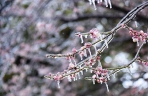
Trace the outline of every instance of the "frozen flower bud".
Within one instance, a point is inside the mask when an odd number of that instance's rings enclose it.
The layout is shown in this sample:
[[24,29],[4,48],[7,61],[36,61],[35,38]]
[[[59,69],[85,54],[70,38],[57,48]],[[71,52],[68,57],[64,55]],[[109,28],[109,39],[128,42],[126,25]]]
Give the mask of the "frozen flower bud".
[[94,38],[97,38],[98,37],[97,33],[99,32],[97,28],[94,28],[90,30],[90,36]]
[[101,67],[97,67],[98,72],[99,71],[102,71],[102,68]]
[[74,34],[79,37],[82,35],[80,34],[82,33],[78,32]]
[[96,75],[94,74],[92,77],[93,84],[95,84]]
[[62,76],[61,74],[57,74],[57,75],[53,77],[55,81],[57,81],[61,80]]
[[85,47],[88,48],[89,48],[93,45],[89,42],[87,43],[85,43]]
[[73,63],[70,63],[68,69],[73,69],[75,66]]
[[91,66],[94,65],[95,61],[92,57],[89,61]]
[[83,51],[79,51],[79,55],[82,61],[84,54],[84,52]]
[[107,82],[107,79],[103,77],[101,77],[99,78],[101,85],[103,82]]
[[122,24],[121,27],[124,28],[125,28],[125,24]]
[[46,54],[46,57],[49,58],[57,58],[51,54]]
[[101,72],[100,71],[96,71],[97,76],[98,75],[101,75]]
[[81,33],[79,32],[78,31],[75,35],[79,37],[80,37],[81,41],[82,44],[83,42],[83,38]]
[[93,45],[89,42],[87,43],[85,43],[85,46],[88,50],[91,57],[92,55],[90,49],[90,47]]
[[145,33],[141,30],[140,33],[142,35]]
[[134,38],[133,36],[132,40],[133,38],[133,42],[138,42],[138,38]]
[[102,73],[107,73],[109,71],[106,69],[102,69]]
[[100,79],[97,79],[97,82],[100,83]]
[[73,48],[72,51],[74,53],[78,52],[77,51],[76,48]]
[[68,59],[71,64],[72,62],[71,58],[72,58],[69,53],[68,56],[66,57],[67,61]]
[[85,62],[85,65],[88,66],[90,65],[89,62]]

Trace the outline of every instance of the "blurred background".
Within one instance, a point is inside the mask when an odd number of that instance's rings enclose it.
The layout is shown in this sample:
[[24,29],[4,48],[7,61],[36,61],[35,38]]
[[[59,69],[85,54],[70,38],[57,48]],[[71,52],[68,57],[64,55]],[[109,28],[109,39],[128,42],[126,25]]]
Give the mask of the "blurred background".
[[[44,76],[50,73],[54,73],[61,72],[68,67],[68,62],[65,58],[48,59],[45,55],[49,53],[54,54],[66,54],[71,52],[72,48],[79,49],[82,45],[79,38],[75,36],[75,32],[87,32],[93,28],[97,27],[101,32],[108,31],[115,27],[118,22],[122,18],[133,8],[147,0],[111,0],[112,4],[112,9],[105,7],[104,3],[100,4],[96,4],[98,10],[94,10],[94,6],[89,4],[88,0],[0,0],[0,96],[148,96],[148,66],[135,62],[130,70],[131,70],[131,75],[128,70],[123,70],[114,76],[112,76],[110,81],[107,82],[110,90],[108,93],[105,84],[97,84],[93,85],[92,81],[88,81],[83,78],[85,76],[91,76],[90,73],[86,73],[82,76],[80,80],[70,82],[66,79],[62,80],[60,84],[62,88],[58,89],[57,82],[44,78]],[[109,44],[109,48],[104,51],[101,55],[101,61],[104,68],[122,66],[128,63],[135,55],[138,48],[136,44],[132,42],[132,39],[127,30],[121,29],[115,36],[114,40]],[[148,32],[148,8],[144,8],[136,17],[132,22],[130,22],[129,26],[136,30],[143,30],[144,32]],[[140,53],[140,57],[148,61],[148,44],[145,44]],[[84,40],[85,42],[92,41],[91,37]],[[79,62],[81,58],[77,57],[77,62]]]

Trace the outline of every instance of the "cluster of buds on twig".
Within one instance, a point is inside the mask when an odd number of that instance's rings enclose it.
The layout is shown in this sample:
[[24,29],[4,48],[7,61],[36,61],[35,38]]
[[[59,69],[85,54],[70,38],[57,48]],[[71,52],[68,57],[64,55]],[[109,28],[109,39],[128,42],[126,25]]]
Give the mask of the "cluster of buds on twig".
[[77,32],[75,35],[81,38],[81,43],[83,43],[84,42],[83,37],[83,35],[86,39],[89,35],[91,39],[92,38],[95,39],[100,38],[102,41],[102,37],[103,38],[101,33],[99,32],[98,28],[95,28],[91,29],[88,33],[82,34],[84,33]]
[[143,60],[139,57],[138,56],[137,60],[140,64],[144,64],[144,65],[148,66],[148,61],[144,60]]
[[[137,14],[138,11],[131,11],[130,14],[131,15],[127,15],[116,25],[118,26],[114,27],[111,31],[106,32],[102,32],[102,33],[96,28],[91,29],[89,32],[85,33],[79,33],[81,32],[76,33],[76,36],[80,37],[81,41],[81,43],[84,43],[83,37],[83,35],[86,39],[89,35],[95,42],[90,43],[90,42],[85,43],[84,46],[83,46],[78,50],[74,48],[72,49],[72,53],[68,54],[47,54],[46,56],[49,58],[63,57],[70,61],[67,69],[62,72],[58,72],[57,74],[49,74],[45,76],[46,78],[55,80],[56,81],[57,81],[58,86],[60,89],[60,84],[59,86],[60,80],[64,80],[62,79],[67,78],[69,82],[74,81],[81,78],[80,76],[83,75],[83,72],[88,72],[92,73],[92,77],[86,77],[86,79],[89,79],[93,81],[93,84],[95,84],[95,82],[100,83],[105,83],[106,86],[108,91],[109,91],[108,87],[107,82],[108,81],[110,76],[116,73],[125,68],[129,68],[131,64],[135,61],[142,47],[145,43],[148,38],[148,34],[143,32],[144,31],[137,31],[130,28],[126,25],[124,24],[128,24],[128,21],[129,21],[135,17],[134,14]],[[100,59],[100,54],[105,50],[103,49],[108,48],[108,44],[111,42],[114,36],[118,29],[120,29],[121,28],[128,28],[129,30],[130,35],[132,36],[133,42],[137,42],[138,46],[139,45],[139,41],[142,41],[142,45],[141,43],[140,46],[135,56],[131,62],[124,66],[123,66],[116,68],[108,68],[104,69],[101,64]],[[81,60],[78,64],[75,60],[75,55],[79,53]],[[90,2],[91,5],[92,3],[95,7],[95,1],[101,2],[104,0],[89,0]],[[142,63],[148,66],[148,62],[140,59],[138,58],[137,60]],[[97,50],[96,45],[97,44],[101,42],[103,42],[103,43],[100,49]],[[92,54],[90,48],[93,46],[95,49],[96,54]],[[109,4],[111,8],[111,5],[110,0],[105,0],[106,6]],[[143,9],[143,7],[138,7],[137,6],[137,10]],[[89,56],[87,56],[87,49],[89,53]],[[87,58],[83,60],[83,56],[87,57]],[[95,65],[98,61],[98,66],[95,66]],[[112,70],[112,72],[107,71],[109,70]],[[126,16],[127,20],[125,20],[125,18]],[[136,8],[134,9],[135,10]]]
[[107,74],[108,76],[108,70],[106,69],[102,69],[102,67],[96,67],[94,71],[94,75],[92,77],[93,83],[94,85],[96,80],[98,83],[102,83],[107,82],[107,76],[108,78]]
[[138,47],[139,45],[139,41],[146,42],[147,38],[148,38],[148,34],[143,32],[142,30],[140,31],[134,30],[131,28],[129,28],[129,32],[132,37],[133,41],[133,42],[137,42]]
[[103,84],[101,83],[105,83],[107,90],[108,92],[109,90],[108,86],[107,81],[111,79],[109,77],[108,70],[106,69],[102,69],[102,67],[97,67],[95,68],[94,68],[92,77],[86,77],[86,79],[94,81],[93,82],[94,85],[95,83],[95,82]]
[[[107,86],[107,77],[108,71],[106,69],[102,69],[102,66],[100,60],[100,56],[97,51],[98,51],[96,45],[96,44],[100,42],[96,42],[94,43],[88,42],[83,44],[85,45],[83,46],[79,49],[78,50],[75,48],[72,49],[72,53],[66,54],[49,54],[45,55],[49,58],[64,57],[69,61],[69,63],[68,68],[62,72],[58,72],[57,74],[51,74],[51,73],[45,76],[46,78],[51,79],[57,81],[58,87],[59,88],[60,88],[60,84],[59,86],[60,81],[64,79],[65,78],[67,78],[69,82],[74,81],[81,78],[81,75],[83,75],[83,71],[85,70],[87,72],[93,73],[94,75],[92,79],[98,82],[99,83],[105,83]],[[86,39],[88,36],[93,39],[95,39],[101,42],[104,41],[104,43],[108,44],[107,40],[103,37],[106,35],[101,34],[97,28],[92,28],[88,33],[84,34],[83,33],[81,34],[80,32],[76,33],[76,37],[77,36],[81,38],[81,43],[83,43],[84,42],[83,37],[84,35]],[[80,54],[79,55],[82,61],[78,63],[75,60],[75,56],[76,54]],[[96,54],[94,55],[92,54],[90,49],[93,45]],[[98,61],[98,64],[96,68],[94,68],[94,66]],[[84,61],[83,59],[84,55],[86,57],[87,57]],[[107,44],[106,46],[108,46]],[[89,52],[89,56],[88,54]]]

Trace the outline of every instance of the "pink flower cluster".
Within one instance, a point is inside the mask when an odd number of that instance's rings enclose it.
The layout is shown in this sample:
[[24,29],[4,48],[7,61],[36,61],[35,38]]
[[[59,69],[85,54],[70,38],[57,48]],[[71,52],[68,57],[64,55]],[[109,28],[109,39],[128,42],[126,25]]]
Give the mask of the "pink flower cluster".
[[139,63],[143,64],[147,66],[148,66],[148,61],[147,61],[140,59],[140,56],[138,59]]
[[94,28],[90,30],[90,36],[94,38],[97,38],[98,36],[99,30],[96,28]]
[[133,30],[131,27],[129,30],[130,35],[132,36],[133,42],[138,42],[139,41],[146,42],[147,37],[148,39],[148,34],[143,32],[141,29],[141,31]]
[[80,37],[81,41],[81,43],[85,42],[83,41],[83,37],[84,35],[86,39],[89,34],[90,38],[100,38],[102,40],[103,37],[102,36],[100,32],[99,34],[99,30],[96,28],[91,29],[87,34],[85,34],[78,32],[75,34],[76,36]]
[[93,72],[95,73],[92,77],[93,81],[95,78],[95,82],[96,81],[99,83],[103,83],[107,82],[108,72],[108,70],[107,69],[103,69],[100,67],[96,67],[95,71]]
[[89,60],[85,62],[85,65],[89,67],[92,67],[96,61],[94,61],[96,60],[92,58],[90,59]]

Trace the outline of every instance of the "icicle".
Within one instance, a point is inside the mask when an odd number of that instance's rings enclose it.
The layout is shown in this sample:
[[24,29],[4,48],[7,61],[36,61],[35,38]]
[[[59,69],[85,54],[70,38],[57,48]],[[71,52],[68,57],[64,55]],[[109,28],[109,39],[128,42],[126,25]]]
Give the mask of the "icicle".
[[133,62],[131,65],[133,69]]
[[137,29],[138,25],[137,21],[135,21],[135,22],[135,26]]
[[75,77],[73,77],[74,81],[76,81]]
[[92,38],[92,35],[90,35],[90,38]]
[[57,83],[59,89],[60,87],[60,81],[58,79]]
[[89,47],[88,50],[91,57],[92,55]]
[[72,63],[72,61],[70,57],[69,58],[69,63]]
[[92,73],[92,70],[90,68],[90,73]]
[[93,5],[95,10],[97,9],[95,4],[95,0],[92,0]]
[[96,77],[99,78],[98,74],[96,74]]
[[79,79],[81,79],[80,74],[78,71],[78,75]]
[[108,7],[108,3],[107,0],[104,0],[105,2],[106,7]]
[[81,72],[81,75],[83,75],[83,71],[79,71]]
[[100,80],[101,85],[102,84],[102,80]]
[[83,59],[82,55],[80,54],[81,61]]
[[110,6],[111,9],[112,7],[111,0],[108,0],[108,2]]
[[68,81],[71,82],[71,78],[72,77],[68,76]]
[[114,78],[116,78],[116,73],[113,74]]
[[93,46],[95,50],[96,55],[97,54],[97,50],[96,45],[97,44],[93,45]]
[[[92,73],[92,69],[90,69],[90,73]],[[92,67],[91,65],[90,67]]]
[[81,43],[85,42],[83,40],[83,36],[81,34],[80,39],[81,39]]
[[77,80],[77,73],[75,76],[75,80]]
[[76,66],[76,62],[74,58],[73,59],[73,60]]
[[85,35],[85,38],[87,38],[87,35]]
[[102,42],[102,36],[99,32],[98,35],[99,33],[99,37],[101,40]]
[[108,92],[109,92],[108,84],[105,82],[106,87]]
[[87,57],[87,53],[85,49],[84,50],[84,56]]
[[108,48],[108,45],[107,40],[104,40],[105,43],[107,48]]
[[110,79],[109,74],[107,74],[107,77],[109,81]]
[[102,69],[102,65],[100,61],[98,61],[98,67],[99,65]]
[[93,84],[95,84],[95,79],[93,77],[92,82],[93,80]]
[[137,40],[137,46],[139,46],[139,42]]
[[87,73],[87,68],[85,68],[85,69]]
[[92,4],[92,0],[89,0],[90,6]]

